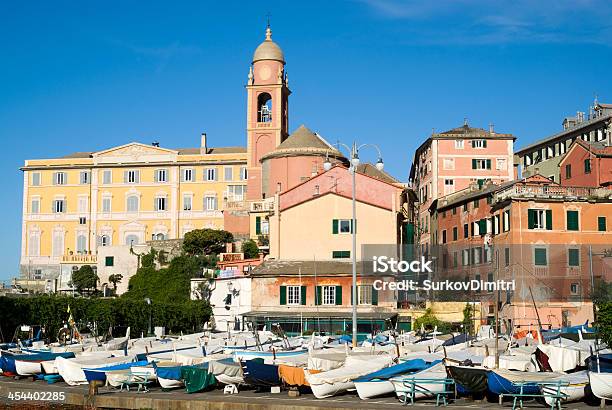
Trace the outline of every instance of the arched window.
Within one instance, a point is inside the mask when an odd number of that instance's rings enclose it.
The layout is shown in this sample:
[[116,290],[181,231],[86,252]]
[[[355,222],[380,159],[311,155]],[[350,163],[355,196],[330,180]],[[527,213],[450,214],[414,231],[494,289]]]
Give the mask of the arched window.
[[125,240],[126,245],[136,245],[140,243],[139,238],[137,235],[131,234],[126,237],[126,242]]
[[164,234],[162,233],[152,234],[152,240],[157,241],[165,240],[166,238]]
[[270,94],[265,92],[258,95],[258,122],[272,122],[272,98]]
[[80,233],[77,237],[77,252],[82,253],[83,253],[86,251],[87,243],[87,239],[85,235],[81,234]]
[[138,212],[139,208],[139,197],[135,195],[129,195],[127,199],[127,212]]
[[108,235],[102,235],[100,239],[100,243],[102,247],[109,246],[110,244],[110,236]]

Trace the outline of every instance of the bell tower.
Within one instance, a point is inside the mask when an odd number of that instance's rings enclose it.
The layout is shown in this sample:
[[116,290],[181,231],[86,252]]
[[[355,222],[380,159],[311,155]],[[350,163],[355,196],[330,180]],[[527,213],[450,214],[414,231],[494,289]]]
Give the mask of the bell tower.
[[279,46],[272,39],[272,32],[268,23],[266,30],[265,39],[254,52],[252,64],[249,70],[247,88],[247,200],[257,200],[263,198],[262,183],[261,157],[273,150],[288,137],[288,98],[290,94],[285,66],[284,54]]

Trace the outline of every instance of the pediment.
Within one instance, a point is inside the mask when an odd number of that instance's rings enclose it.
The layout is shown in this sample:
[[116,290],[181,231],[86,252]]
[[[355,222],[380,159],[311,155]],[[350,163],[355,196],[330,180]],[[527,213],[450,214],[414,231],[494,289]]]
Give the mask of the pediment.
[[124,145],[97,152],[92,155],[95,163],[126,163],[161,162],[175,161],[178,155],[177,151],[149,145],[134,142],[129,144]]

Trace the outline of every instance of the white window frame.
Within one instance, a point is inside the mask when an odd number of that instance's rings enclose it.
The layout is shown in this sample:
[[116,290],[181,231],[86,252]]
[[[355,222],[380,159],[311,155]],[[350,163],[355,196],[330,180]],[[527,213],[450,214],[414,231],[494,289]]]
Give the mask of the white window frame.
[[193,195],[191,194],[184,194],[183,197],[183,211],[192,211],[193,209]]
[[[338,219],[338,234],[351,234],[351,224],[352,220],[350,219]],[[349,230],[342,230],[344,229],[348,229]],[[344,224],[344,228],[343,227]]]
[[373,290],[372,285],[371,285],[362,284],[358,286],[358,305],[372,305],[372,294]]
[[217,169],[215,168],[206,168],[204,172],[204,175],[205,181],[212,182],[217,181]]
[[155,211],[160,212],[164,212],[168,210],[168,204],[167,197],[165,196],[156,196],[155,199],[154,207]]
[[[230,167],[224,167],[224,181],[233,181],[233,167],[229,166]],[[228,176],[228,172],[229,174],[229,179]]]
[[497,158],[496,161],[496,169],[499,170],[507,170],[507,163],[506,158]]
[[[133,195],[128,195],[126,199],[126,212],[131,213],[135,213],[139,212],[140,208],[140,199],[138,195],[131,194]],[[136,209],[130,209],[130,200],[131,198],[135,198],[136,200]]]
[[107,185],[112,184],[112,170],[103,170],[102,175],[102,183],[103,185]]
[[534,230],[545,230],[546,228],[546,210],[544,209],[532,209],[533,212],[534,210]]
[[39,172],[33,172],[31,178],[31,185],[34,186],[40,186],[41,184],[41,173]]
[[336,305],[336,285],[324,285],[321,292],[322,296],[322,305]]
[[103,196],[102,199],[101,209],[103,213],[111,213],[112,211],[112,198],[108,196]]
[[39,214],[40,212],[40,199],[39,197],[35,197],[31,199],[30,208],[30,213],[33,214]]
[[474,158],[476,166],[475,170],[487,170],[487,159],[478,158]]
[[91,175],[89,171],[80,171],[79,178],[79,182],[81,185],[90,184],[91,182]]
[[66,200],[64,199],[54,199],[53,204],[53,212],[56,213],[65,213],[66,211]]
[[127,170],[127,177],[125,182],[130,184],[134,184],[139,183],[140,179],[139,170]]
[[248,176],[247,167],[241,167],[240,170],[240,180],[245,181],[247,180]]
[[[218,203],[217,196],[215,195],[205,195],[204,198],[204,210],[207,211],[214,211],[218,210]],[[212,201],[212,205],[211,207],[209,201]]]
[[443,161],[443,169],[446,170],[454,170],[455,168],[455,159],[453,158],[444,158]]
[[508,232],[510,229],[510,216],[507,210],[505,211],[503,211],[503,232]]
[[455,149],[464,149],[464,140],[460,139],[456,139],[455,142]]
[[297,285],[288,285],[286,286],[287,296],[287,305],[300,305],[301,303],[301,286]]
[[195,170],[192,168],[185,168],[183,169],[182,170],[182,181],[185,182],[194,182],[195,178],[194,179]]
[[100,238],[100,246],[105,247],[110,246],[111,244],[111,239],[110,235],[106,234],[102,234]]
[[[77,253],[82,253],[80,254],[87,252],[87,235],[82,232],[78,232],[75,239],[76,243],[76,246],[75,246]],[[80,246],[83,245],[82,247]]]
[[447,195],[453,193],[455,190],[454,184],[454,180],[452,179],[446,179],[445,177],[444,182],[444,191],[445,195]]
[[156,175],[155,176],[156,182],[165,183],[169,182],[168,181],[168,170],[164,168],[160,168],[162,169],[156,169],[155,172]]
[[66,185],[67,183],[67,173],[65,172],[55,172],[54,175],[54,185]]
[[472,141],[472,148],[479,149],[484,149],[486,143],[484,139],[475,139],[473,140]]
[[79,213],[87,213],[88,209],[89,201],[87,196],[79,196],[77,200],[77,209]]

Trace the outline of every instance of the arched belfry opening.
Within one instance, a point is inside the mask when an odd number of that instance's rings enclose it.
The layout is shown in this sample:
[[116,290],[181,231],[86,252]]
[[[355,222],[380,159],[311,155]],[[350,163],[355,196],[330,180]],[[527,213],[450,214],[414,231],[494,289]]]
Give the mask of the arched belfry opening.
[[258,122],[272,122],[272,97],[268,92],[263,92],[258,95],[257,103],[258,109]]

